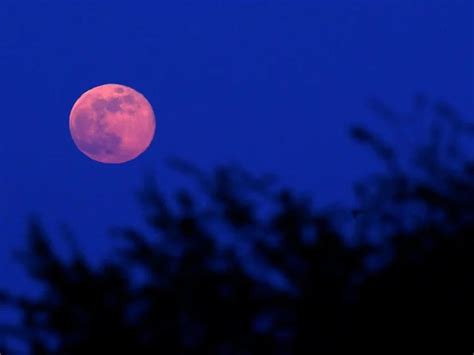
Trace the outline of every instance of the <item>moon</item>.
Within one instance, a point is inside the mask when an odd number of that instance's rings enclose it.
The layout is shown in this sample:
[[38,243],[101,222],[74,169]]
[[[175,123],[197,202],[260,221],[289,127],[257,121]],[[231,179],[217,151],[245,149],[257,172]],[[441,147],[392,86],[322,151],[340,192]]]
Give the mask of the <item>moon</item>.
[[98,162],[110,164],[120,164],[134,159],[143,153],[148,148],[152,141],[155,133],[155,116],[151,105],[141,93],[129,87],[118,84],[106,84],[92,88],[81,95],[72,107],[69,118],[69,126],[72,139],[79,150],[88,157]]

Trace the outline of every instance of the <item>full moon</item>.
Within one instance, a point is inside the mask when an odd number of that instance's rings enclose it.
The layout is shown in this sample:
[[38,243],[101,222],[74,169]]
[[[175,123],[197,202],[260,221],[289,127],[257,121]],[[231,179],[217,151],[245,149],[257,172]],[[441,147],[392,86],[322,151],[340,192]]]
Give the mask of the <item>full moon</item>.
[[69,118],[69,126],[72,138],[75,144],[80,151],[90,158],[101,163],[117,164],[126,162],[134,159],[144,152],[150,144],[155,134],[155,117],[151,105],[142,94],[127,86],[116,84],[106,84],[92,88],[81,95],[72,107]]

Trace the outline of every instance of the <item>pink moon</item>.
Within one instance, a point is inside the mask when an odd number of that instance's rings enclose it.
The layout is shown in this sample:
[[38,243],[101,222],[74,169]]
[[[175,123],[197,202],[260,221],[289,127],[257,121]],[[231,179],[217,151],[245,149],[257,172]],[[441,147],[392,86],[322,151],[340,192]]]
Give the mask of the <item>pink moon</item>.
[[78,98],[71,110],[69,120],[70,133],[75,144],[80,151],[90,158],[101,163],[118,164],[133,160],[144,152],[152,142],[155,132],[155,117],[151,105],[141,93],[127,86],[116,84],[105,84],[93,88],[87,91]]

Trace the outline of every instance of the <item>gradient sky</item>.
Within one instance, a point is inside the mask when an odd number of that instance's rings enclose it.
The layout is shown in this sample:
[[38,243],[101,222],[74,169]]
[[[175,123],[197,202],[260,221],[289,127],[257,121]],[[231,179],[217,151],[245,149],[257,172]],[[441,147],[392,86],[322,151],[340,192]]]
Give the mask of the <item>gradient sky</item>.
[[[313,194],[317,204],[350,200],[353,180],[363,176],[377,168],[373,156],[351,142],[347,134],[348,124],[359,121],[372,124],[365,102],[372,97],[383,99],[398,110],[408,110],[414,95],[420,92],[431,98],[449,101],[467,118],[473,115],[473,0],[430,0],[220,1],[115,1],[62,0],[40,1],[2,0],[0,7],[0,97],[3,128],[0,132],[0,287],[27,288],[21,268],[12,263],[11,251],[24,243],[25,217],[32,212],[39,214],[60,245],[59,225],[66,222],[77,235],[78,243],[93,260],[107,251],[111,244],[103,232],[110,226],[141,223],[141,216],[133,193],[141,186],[145,172],[155,171],[160,188],[171,192],[180,180],[164,163],[169,156],[177,156],[207,169],[230,162],[240,163],[255,173],[276,173],[283,183]],[[68,132],[68,114],[76,99],[87,89],[105,83],[122,83],[143,93],[153,105],[157,118],[156,137],[149,150],[137,160],[120,166],[102,165],[90,160],[76,149]]]

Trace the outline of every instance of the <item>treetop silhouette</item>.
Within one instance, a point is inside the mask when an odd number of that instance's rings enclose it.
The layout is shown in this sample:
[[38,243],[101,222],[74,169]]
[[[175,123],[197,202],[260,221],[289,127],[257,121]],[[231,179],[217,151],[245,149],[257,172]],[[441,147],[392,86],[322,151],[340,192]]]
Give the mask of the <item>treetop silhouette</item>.
[[[4,305],[21,310],[22,324],[2,328],[5,339],[19,338],[32,354],[134,353],[139,354],[336,354],[348,349],[383,352],[402,345],[407,350],[435,348],[445,345],[472,350],[473,288],[474,160],[465,154],[464,143],[474,134],[474,125],[464,121],[448,104],[430,102],[418,95],[412,112],[402,116],[375,99],[371,103],[372,109],[392,126],[415,124],[423,117],[428,135],[419,137],[407,155],[399,154],[400,141],[391,142],[361,125],[356,125],[349,131],[355,140],[368,146],[385,165],[386,170],[355,184],[358,206],[344,209],[342,221],[338,211],[316,209],[309,198],[277,185],[272,176],[256,177],[239,167],[225,166],[208,173],[175,158],[169,165],[197,182],[198,191],[180,190],[172,201],[164,197],[151,178],[139,194],[149,229],[145,232],[132,227],[116,227],[112,234],[117,241],[114,257],[104,260],[99,268],[93,268],[79,252],[67,260],[54,253],[38,220],[31,221],[27,247],[21,259],[31,277],[41,285],[43,292],[40,297],[14,296],[5,291],[0,299]],[[350,224],[353,232],[347,233],[342,226]]]

